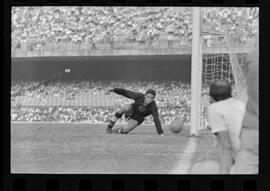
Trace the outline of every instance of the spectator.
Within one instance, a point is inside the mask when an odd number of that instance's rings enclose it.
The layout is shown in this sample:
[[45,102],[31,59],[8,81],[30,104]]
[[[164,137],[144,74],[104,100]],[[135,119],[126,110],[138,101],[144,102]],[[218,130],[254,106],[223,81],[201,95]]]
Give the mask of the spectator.
[[[96,34],[96,43],[103,42],[105,33],[113,31],[115,33],[110,35],[112,39],[117,36],[132,36],[133,29],[144,29],[137,31],[140,36],[145,36],[141,33],[147,32],[155,34],[160,34],[164,32],[171,32],[173,37],[177,36],[185,38],[189,41],[191,31],[192,13],[191,8],[179,8],[181,9],[163,7],[153,8],[148,7],[144,8],[130,7],[42,7],[14,7],[12,10],[12,41],[24,40],[29,37],[28,42],[33,41],[40,41],[40,39],[48,43],[53,42],[85,42],[86,39]],[[208,27],[208,31],[219,33],[224,32],[221,26],[228,25],[232,34],[237,34],[241,33],[240,29],[244,29],[248,36],[255,36],[258,32],[258,8],[203,8],[203,20],[204,26]],[[138,39],[143,41],[145,39]],[[181,28],[181,30],[176,29]],[[150,34],[150,39],[152,38]]]
[[[175,117],[175,115],[179,115],[188,122],[189,122],[190,103],[191,95],[190,85],[174,81],[170,82],[133,82],[128,83],[118,82],[72,82],[68,83],[64,82],[52,82],[46,85],[41,85],[37,82],[12,82],[11,92],[12,102],[12,121],[20,120],[24,121],[28,120],[37,121],[35,120],[56,121],[80,121],[95,120],[101,122],[107,122],[105,121],[113,111],[107,112],[106,111],[110,110],[119,103],[128,103],[128,100],[116,95],[112,96],[112,100],[116,102],[112,102],[104,108],[98,107],[87,107],[78,105],[77,107],[63,106],[62,107],[46,105],[39,105],[43,102],[37,102],[36,106],[19,105],[17,99],[18,95],[22,98],[29,97],[38,98],[42,101],[46,101],[48,95],[55,97],[62,97],[68,99],[87,95],[91,95],[95,97],[102,103],[102,100],[106,98],[105,90],[114,87],[132,88],[136,91],[143,92],[151,87],[157,90],[158,94],[156,101],[160,108],[161,114],[161,123],[167,123]],[[98,116],[91,119],[81,118],[77,118],[77,113],[80,116],[90,115],[87,110],[91,111],[93,116]],[[35,113],[33,109],[37,107],[40,112]],[[144,123],[152,123],[151,118]],[[52,118],[52,116],[59,116],[58,118]]]

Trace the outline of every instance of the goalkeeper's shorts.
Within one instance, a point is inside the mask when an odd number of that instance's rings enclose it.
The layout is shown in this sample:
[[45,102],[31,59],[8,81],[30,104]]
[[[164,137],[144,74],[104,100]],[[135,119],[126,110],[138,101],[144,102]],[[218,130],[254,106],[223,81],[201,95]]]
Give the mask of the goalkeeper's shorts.
[[128,110],[125,114],[126,121],[127,120],[132,119],[138,122],[138,124],[139,126],[142,122],[143,124],[144,118],[145,117],[142,117],[134,115],[132,109]]

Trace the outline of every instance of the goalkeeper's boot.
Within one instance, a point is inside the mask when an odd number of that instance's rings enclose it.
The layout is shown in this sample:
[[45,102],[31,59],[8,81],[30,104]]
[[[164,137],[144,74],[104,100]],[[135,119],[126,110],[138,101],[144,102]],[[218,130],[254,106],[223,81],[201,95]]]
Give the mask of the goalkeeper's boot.
[[112,129],[114,125],[117,121],[118,119],[122,117],[122,113],[116,112],[112,119],[108,121],[110,122],[109,123],[107,127],[106,132],[110,134],[111,132],[112,134]]
[[110,120],[106,130],[107,133],[110,134],[112,133],[112,129],[115,123],[116,122],[114,122],[111,120]]
[[106,132],[109,134],[113,133],[112,132],[112,127],[107,126]]

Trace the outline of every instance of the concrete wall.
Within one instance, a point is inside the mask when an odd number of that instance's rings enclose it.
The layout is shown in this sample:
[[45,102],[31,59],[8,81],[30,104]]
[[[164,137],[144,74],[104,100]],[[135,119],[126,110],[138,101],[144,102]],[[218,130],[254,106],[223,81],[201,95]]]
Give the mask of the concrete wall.
[[[64,80],[103,80],[108,81],[113,80],[132,81],[155,80],[159,81],[168,80],[176,80],[189,82],[191,79],[191,55],[150,55],[148,56],[144,55],[142,56],[94,56],[72,57],[18,57],[12,58],[11,74],[12,80],[47,80],[51,79]],[[65,69],[70,68],[71,73],[65,73]]]

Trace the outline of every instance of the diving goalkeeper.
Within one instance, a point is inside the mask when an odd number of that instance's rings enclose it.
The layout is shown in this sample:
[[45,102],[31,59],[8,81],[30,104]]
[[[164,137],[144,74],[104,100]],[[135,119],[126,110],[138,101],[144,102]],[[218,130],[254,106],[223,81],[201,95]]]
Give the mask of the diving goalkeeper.
[[[109,90],[109,92],[113,92],[115,93],[134,100],[134,103],[130,104],[128,104],[118,109],[118,110],[114,115],[110,121],[107,127],[107,133],[113,133],[126,134],[133,130],[134,129],[142,123],[143,123],[144,119],[151,114],[153,117],[155,125],[157,132],[159,135],[163,135],[163,132],[159,118],[158,109],[155,101],[154,100],[156,95],[155,91],[150,89],[145,92],[147,93],[144,94],[123,89],[119,88],[115,88],[111,90]],[[127,120],[127,124],[123,127],[113,129],[114,124],[116,123],[118,119],[122,117],[123,113],[124,114]]]

